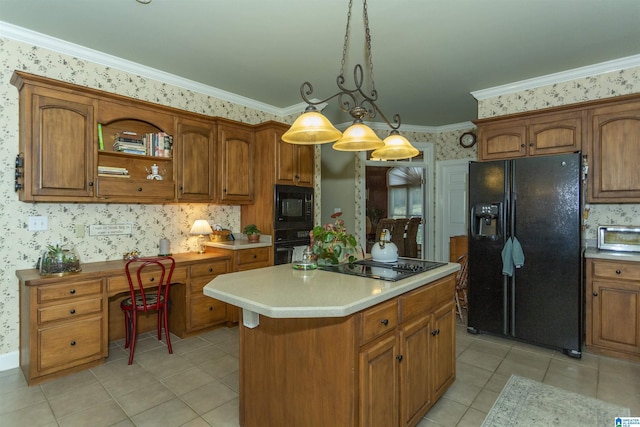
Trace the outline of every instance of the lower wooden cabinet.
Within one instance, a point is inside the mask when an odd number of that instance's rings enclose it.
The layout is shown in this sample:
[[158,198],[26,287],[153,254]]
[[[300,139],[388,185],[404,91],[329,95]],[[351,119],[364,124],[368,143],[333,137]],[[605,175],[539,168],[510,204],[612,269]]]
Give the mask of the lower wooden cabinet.
[[590,350],[613,356],[636,360],[640,360],[640,263],[632,262],[592,259],[587,259],[587,270],[586,304],[587,309],[586,328],[586,344]]
[[349,316],[340,318],[271,318],[260,315],[260,325],[256,328],[240,327],[240,423],[247,427],[273,425],[335,426],[388,427],[414,427],[455,379],[455,306],[453,302],[456,275],[450,275],[434,282]]
[[171,332],[182,338],[201,332],[205,329],[227,322],[227,305],[223,302],[203,295],[203,287],[217,276],[231,271],[231,263],[229,259],[211,260],[191,265],[188,283],[185,290],[182,286],[172,287],[170,297],[173,304],[172,311],[170,315],[170,328]]
[[[360,352],[360,426],[415,426],[434,403],[455,380],[455,306],[451,297],[455,288],[455,279],[444,279],[439,282],[401,297],[398,301],[401,321],[397,328],[389,318],[382,316],[370,316],[370,321],[390,327],[392,332],[366,344]],[[424,311],[413,310],[422,304]],[[379,306],[371,309],[381,312]],[[367,318],[363,323],[367,329]]]
[[[103,363],[108,354],[109,342],[124,339],[124,322],[120,302],[129,296],[129,286],[124,270],[125,261],[113,260],[82,264],[83,272],[65,276],[40,276],[37,269],[17,270],[16,274],[20,283],[20,364],[29,386]],[[228,307],[225,303],[203,295],[202,288],[217,275],[231,272],[232,261],[230,257],[213,254],[186,253],[173,255],[176,265],[172,278],[170,318],[170,332],[183,338],[213,328],[228,321]],[[153,313],[138,316],[138,332],[155,331],[158,317]],[[145,285],[151,285],[157,280],[158,271],[146,271],[141,275]]]
[[30,385],[50,378],[98,364],[108,355],[107,312],[103,297],[104,284],[102,279],[90,280],[75,280],[71,279],[36,287],[21,287],[21,306],[24,317],[21,321],[21,366]]
[[[270,255],[272,252],[272,246],[268,247],[261,247],[235,250],[213,247],[206,247],[207,252],[215,253],[231,257],[230,272],[244,271],[271,266],[272,263]],[[238,307],[227,304],[227,320],[230,325],[239,322],[239,311]],[[202,295],[202,288],[200,292]]]

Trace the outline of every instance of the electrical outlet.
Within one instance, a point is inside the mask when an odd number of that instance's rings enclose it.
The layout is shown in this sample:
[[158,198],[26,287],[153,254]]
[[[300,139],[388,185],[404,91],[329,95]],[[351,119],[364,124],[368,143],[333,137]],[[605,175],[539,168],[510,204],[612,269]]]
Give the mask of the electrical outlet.
[[28,231],[44,231],[48,229],[48,216],[32,216],[28,218]]

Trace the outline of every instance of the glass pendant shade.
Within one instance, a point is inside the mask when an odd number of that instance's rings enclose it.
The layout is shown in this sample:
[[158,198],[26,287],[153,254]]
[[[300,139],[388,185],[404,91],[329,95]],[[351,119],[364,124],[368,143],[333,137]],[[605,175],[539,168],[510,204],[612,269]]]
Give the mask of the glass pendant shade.
[[307,111],[297,118],[290,128],[282,135],[281,139],[287,143],[305,145],[322,144],[337,141],[343,134],[333,126],[327,118],[317,111],[311,111]]
[[332,148],[339,151],[361,151],[374,150],[383,147],[384,145],[383,141],[379,138],[371,128],[361,123],[355,123],[345,130],[341,138],[333,144]]
[[399,160],[414,157],[419,154],[419,150],[412,146],[410,142],[407,139],[396,132],[392,132],[384,141],[384,147],[378,149],[371,153],[371,159],[390,160]]

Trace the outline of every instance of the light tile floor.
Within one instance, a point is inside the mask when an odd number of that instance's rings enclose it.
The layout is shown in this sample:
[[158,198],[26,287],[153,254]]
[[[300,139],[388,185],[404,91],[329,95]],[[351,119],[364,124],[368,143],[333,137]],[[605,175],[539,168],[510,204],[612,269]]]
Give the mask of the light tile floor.
[[[238,426],[238,328],[223,328],[183,340],[172,336],[174,355],[168,355],[165,345],[150,334],[140,335],[133,366],[127,366],[128,354],[120,342],[112,343],[108,360],[104,365],[28,388],[20,369],[0,372],[0,427],[21,426]],[[457,380],[420,423],[418,427],[445,426],[479,426],[511,374],[521,375],[549,384],[631,408],[632,416],[640,416],[640,364],[585,353],[581,360],[572,359],[558,352],[485,335],[469,335],[461,323],[457,332]]]

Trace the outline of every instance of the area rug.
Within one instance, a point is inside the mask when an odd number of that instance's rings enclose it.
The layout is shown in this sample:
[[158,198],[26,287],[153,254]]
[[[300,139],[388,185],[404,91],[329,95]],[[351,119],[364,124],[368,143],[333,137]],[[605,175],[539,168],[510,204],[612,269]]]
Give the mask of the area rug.
[[629,409],[538,382],[530,379],[512,375],[508,381],[482,424],[483,427],[524,426],[531,427],[538,426],[542,427],[555,426],[578,426],[582,427],[589,426],[598,427],[615,426],[615,417],[629,417],[630,413]]

